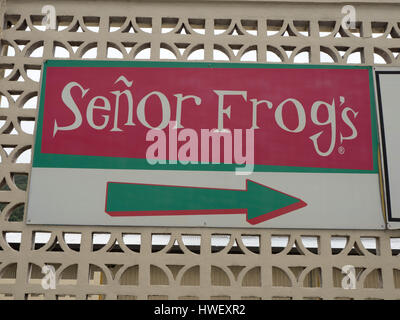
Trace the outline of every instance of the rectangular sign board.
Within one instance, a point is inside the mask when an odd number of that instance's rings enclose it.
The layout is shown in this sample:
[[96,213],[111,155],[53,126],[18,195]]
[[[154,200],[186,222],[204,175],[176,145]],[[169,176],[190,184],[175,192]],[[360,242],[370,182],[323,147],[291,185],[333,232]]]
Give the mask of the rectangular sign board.
[[399,91],[400,85],[400,68],[376,68],[376,82],[378,103],[380,122],[380,129],[383,143],[382,144],[383,160],[385,187],[387,224],[390,229],[400,229],[400,199],[396,196],[400,191],[400,168],[399,164],[400,154],[399,142],[400,140],[400,129],[399,125],[400,117]]
[[378,169],[378,141],[372,68],[366,67],[201,63],[80,61],[47,60],[44,65],[29,195],[27,223],[36,224],[161,226],[209,227],[382,229],[384,225],[380,197]]

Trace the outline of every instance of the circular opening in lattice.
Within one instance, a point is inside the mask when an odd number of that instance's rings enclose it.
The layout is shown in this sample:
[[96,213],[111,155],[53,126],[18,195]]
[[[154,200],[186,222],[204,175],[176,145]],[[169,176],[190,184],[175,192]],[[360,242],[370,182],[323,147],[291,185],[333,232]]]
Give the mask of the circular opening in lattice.
[[25,205],[24,203],[20,203],[11,208],[7,215],[8,217],[8,219],[7,220],[11,222],[18,222],[23,221]]

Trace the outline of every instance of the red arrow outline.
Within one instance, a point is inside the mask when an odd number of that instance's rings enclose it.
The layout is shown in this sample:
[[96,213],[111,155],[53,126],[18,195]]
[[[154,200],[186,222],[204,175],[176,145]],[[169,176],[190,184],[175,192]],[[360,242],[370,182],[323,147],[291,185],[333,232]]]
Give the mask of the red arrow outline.
[[[148,216],[164,216],[187,215],[207,215],[230,214],[246,214],[246,221],[253,225],[272,219],[279,216],[304,207],[308,204],[299,198],[293,196],[249,179],[246,179],[246,189],[236,189],[222,188],[208,187],[188,186],[170,185],[141,183],[118,182],[108,181],[106,185],[105,208],[105,212],[112,217]],[[298,200],[298,202],[282,208],[263,214],[255,218],[248,219],[248,208],[228,209],[215,209],[193,210],[174,210],[152,211],[117,211],[111,212],[107,211],[108,187],[110,183],[121,184],[130,184],[137,185],[158,186],[173,187],[188,188],[211,189],[215,190],[248,191],[248,181],[250,181],[261,186],[288,196]]]

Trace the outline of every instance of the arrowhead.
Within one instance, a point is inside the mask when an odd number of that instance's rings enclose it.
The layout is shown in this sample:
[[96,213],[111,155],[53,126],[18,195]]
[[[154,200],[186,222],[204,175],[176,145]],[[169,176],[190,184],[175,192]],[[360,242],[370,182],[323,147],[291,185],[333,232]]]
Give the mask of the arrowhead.
[[254,225],[273,218],[301,208],[308,205],[302,200],[253,181],[248,179],[246,181],[247,220],[249,223]]

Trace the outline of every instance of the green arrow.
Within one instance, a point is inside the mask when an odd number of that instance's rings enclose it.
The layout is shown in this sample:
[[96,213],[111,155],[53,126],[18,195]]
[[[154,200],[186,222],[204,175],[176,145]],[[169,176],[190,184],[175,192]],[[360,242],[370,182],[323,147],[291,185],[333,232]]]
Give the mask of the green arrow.
[[256,224],[306,206],[305,202],[297,198],[247,179],[245,190],[175,186],[129,183],[107,182],[106,211],[110,216],[149,216],[172,215],[198,215],[221,214],[242,214],[247,213],[247,221],[251,224]]

